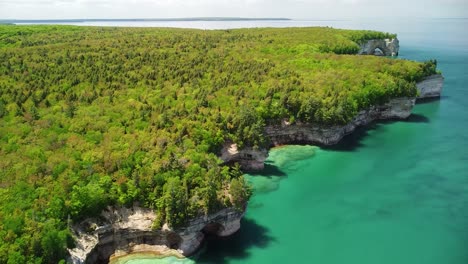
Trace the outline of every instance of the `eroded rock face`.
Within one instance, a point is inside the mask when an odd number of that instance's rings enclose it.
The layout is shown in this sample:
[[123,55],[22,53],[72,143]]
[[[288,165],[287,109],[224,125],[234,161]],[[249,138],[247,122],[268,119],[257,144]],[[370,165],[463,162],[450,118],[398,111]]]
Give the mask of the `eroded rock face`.
[[389,56],[398,56],[399,50],[399,40],[396,38],[392,39],[373,39],[361,44],[360,47],[361,48],[358,54],[362,55],[366,55]]
[[281,125],[268,126],[264,129],[274,146],[289,144],[300,143],[308,143],[326,145],[332,145],[337,143],[346,135],[354,131],[356,127],[366,125],[375,120],[384,119],[405,119],[410,115],[416,99],[410,98],[397,98],[399,99],[394,99],[383,105],[371,107],[367,110],[359,112],[357,116],[349,123],[345,125],[339,126],[338,125],[325,127],[320,125],[297,122],[293,124],[289,124],[283,121]]
[[444,81],[444,77],[440,74],[435,74],[425,78],[423,81],[417,83],[417,88],[419,93],[418,98],[418,99],[431,98],[440,97],[441,95],[442,90]]
[[[163,255],[169,255],[181,257],[193,254],[199,247],[203,240],[205,232],[220,236],[227,236],[232,234],[240,228],[240,221],[245,212],[231,208],[227,208],[212,214],[196,218],[190,221],[185,228],[173,230],[166,227],[161,230],[152,230],[151,226],[156,216],[152,210],[135,206],[129,209],[125,208],[109,208],[102,213],[102,219],[89,219],[73,227],[77,247],[69,250],[70,256],[67,262],[75,264],[107,262],[112,257],[116,257],[136,252],[157,252]],[[205,228],[211,229],[206,232]]]
[[[233,208],[226,208],[212,214],[191,220],[186,227],[177,231],[182,239],[182,242],[179,246],[179,250],[185,255],[191,255],[198,249],[204,237],[205,233],[208,233],[222,237],[231,235],[240,229],[240,221],[245,212],[241,212]],[[205,228],[211,229],[209,231]]]
[[[410,116],[413,107],[415,103],[415,98],[397,98],[379,106],[374,106],[366,110],[360,112],[352,121],[345,125],[325,126],[298,122],[291,124],[284,120],[280,125],[265,126],[265,134],[270,140],[273,146],[277,146],[291,144],[309,144],[332,145],[338,143],[344,136],[353,132],[356,127],[366,125],[376,120],[385,119],[404,119]],[[254,170],[260,170],[264,168],[264,162],[268,156],[268,151],[265,149],[257,149],[247,148],[239,150],[236,144],[230,143],[224,145],[220,158],[227,163],[231,163],[238,162],[243,169]]]
[[222,149],[220,157],[226,164],[230,164],[237,163],[241,166],[242,169],[247,171],[252,170],[256,170],[256,171],[264,169],[264,162],[268,156],[268,150],[263,148],[259,149],[255,149],[250,147],[243,148],[239,150],[237,144],[233,143],[225,143]]

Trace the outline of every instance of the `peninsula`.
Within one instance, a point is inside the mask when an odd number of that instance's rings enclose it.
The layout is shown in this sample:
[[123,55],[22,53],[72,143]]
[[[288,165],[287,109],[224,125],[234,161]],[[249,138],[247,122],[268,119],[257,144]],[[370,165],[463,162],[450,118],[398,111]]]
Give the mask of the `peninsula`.
[[286,144],[301,143],[326,145],[334,144],[358,127],[380,119],[403,119],[408,117],[417,98],[440,96],[444,77],[436,70],[436,61],[417,62],[370,55],[397,56],[400,49],[397,35],[382,32],[345,30],[326,28],[266,28],[206,31],[187,29],[79,27],[67,26],[24,26],[0,25],[0,200],[0,263],[33,263],[91,263],[107,261],[111,257],[138,251],[155,251],[171,255],[190,255],[199,247],[205,234],[228,236],[239,229],[251,192],[242,175],[243,170],[261,170],[270,147]]

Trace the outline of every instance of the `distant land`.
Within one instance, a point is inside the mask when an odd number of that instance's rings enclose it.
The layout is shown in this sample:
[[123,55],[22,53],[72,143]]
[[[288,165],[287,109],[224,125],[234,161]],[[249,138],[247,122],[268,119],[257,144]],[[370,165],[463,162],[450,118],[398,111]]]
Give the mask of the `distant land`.
[[168,21],[166,22],[177,21],[276,21],[274,20],[281,21],[292,20],[288,18],[252,18],[230,17],[193,17],[191,18],[145,18],[123,19],[36,19],[32,20],[26,19],[14,19],[0,20],[0,24],[30,23],[74,23],[97,22],[146,22],[150,21],[161,22]]

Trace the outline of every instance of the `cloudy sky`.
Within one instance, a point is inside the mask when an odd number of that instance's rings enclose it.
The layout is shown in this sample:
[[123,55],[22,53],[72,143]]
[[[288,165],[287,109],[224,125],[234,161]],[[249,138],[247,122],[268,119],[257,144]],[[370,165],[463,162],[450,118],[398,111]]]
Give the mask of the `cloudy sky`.
[[371,18],[376,17],[468,17],[468,0],[0,0],[0,19],[53,19],[76,18],[156,18],[229,16],[234,17],[283,17],[303,19],[347,19],[361,17]]

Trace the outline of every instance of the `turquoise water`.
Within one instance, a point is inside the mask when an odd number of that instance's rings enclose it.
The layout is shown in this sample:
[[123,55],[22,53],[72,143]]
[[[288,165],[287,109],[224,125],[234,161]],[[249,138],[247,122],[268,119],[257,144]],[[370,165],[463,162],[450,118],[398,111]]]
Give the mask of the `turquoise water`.
[[[371,28],[398,33],[401,43],[400,57],[417,60],[436,58],[445,77],[445,86],[441,100],[419,104],[415,107],[413,115],[406,121],[377,123],[348,137],[337,147],[326,149],[308,146],[293,146],[271,150],[266,171],[259,175],[249,175],[248,180],[255,186],[255,193],[249,205],[241,230],[229,239],[209,240],[201,254],[193,259],[198,263],[307,263],[330,264],[354,263],[365,264],[385,263],[468,264],[468,19],[451,19],[429,20],[414,19],[409,21],[361,22],[349,23],[345,21],[327,22],[337,27]],[[151,260],[127,262],[128,264],[161,263],[157,260]]]

